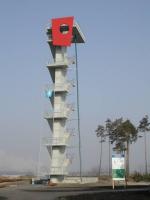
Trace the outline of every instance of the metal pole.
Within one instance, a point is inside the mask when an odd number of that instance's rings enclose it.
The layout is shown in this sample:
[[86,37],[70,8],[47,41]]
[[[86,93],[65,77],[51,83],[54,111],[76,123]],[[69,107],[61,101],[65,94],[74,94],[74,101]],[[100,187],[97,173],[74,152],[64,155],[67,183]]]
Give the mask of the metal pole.
[[77,52],[77,48],[76,37],[75,39],[75,50],[76,64],[76,77],[77,91],[77,108],[78,122],[78,129],[79,143],[79,155],[80,169],[80,179],[82,183],[82,163],[81,148],[81,141],[80,126],[80,114],[79,99],[79,88],[78,73],[78,63]]

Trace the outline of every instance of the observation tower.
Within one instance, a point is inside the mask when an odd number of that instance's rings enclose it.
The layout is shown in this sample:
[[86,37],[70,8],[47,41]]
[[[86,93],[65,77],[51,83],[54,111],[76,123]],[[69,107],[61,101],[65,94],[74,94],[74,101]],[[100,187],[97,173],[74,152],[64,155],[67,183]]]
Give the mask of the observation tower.
[[67,103],[67,97],[74,83],[67,79],[67,71],[70,64],[75,61],[69,59],[67,55],[67,47],[72,45],[72,43],[84,43],[85,41],[84,36],[80,29],[79,25],[74,21],[74,17],[65,17],[63,18],[58,18],[52,19],[51,27],[47,28],[48,44],[49,44],[53,59],[52,63],[47,65],[48,70],[51,76],[52,84],[46,87],[46,96],[50,99],[52,110],[51,112],[45,112],[44,118],[47,120],[51,130],[51,135],[47,138],[43,138],[43,142],[47,149],[49,153],[51,159],[50,172],[50,178],[52,182],[62,182],[67,174],[67,167],[69,163],[69,159],[66,156],[66,148],[68,144],[71,133],[67,128],[66,123],[69,118],[71,113],[74,109],[72,105]]

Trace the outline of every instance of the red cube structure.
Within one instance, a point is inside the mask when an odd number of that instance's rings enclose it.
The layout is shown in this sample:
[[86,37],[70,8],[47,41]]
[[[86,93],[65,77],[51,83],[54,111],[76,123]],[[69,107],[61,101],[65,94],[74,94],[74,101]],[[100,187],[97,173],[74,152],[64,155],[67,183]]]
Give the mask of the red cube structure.
[[74,17],[65,17],[63,18],[58,18],[52,19],[52,33],[53,45],[56,46],[69,46],[71,45],[72,39],[73,23]]

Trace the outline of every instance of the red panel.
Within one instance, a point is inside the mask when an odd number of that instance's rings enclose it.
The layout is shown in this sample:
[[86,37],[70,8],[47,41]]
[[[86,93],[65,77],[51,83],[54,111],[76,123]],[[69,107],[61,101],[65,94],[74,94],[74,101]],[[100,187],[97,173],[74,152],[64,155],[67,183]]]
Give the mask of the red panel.
[[[65,18],[60,18],[52,19],[52,33],[53,45],[56,46],[70,46],[71,44],[72,39],[72,35],[73,23],[74,17],[63,17]],[[61,27],[63,24],[67,25],[69,29],[66,33],[62,33],[61,31]]]

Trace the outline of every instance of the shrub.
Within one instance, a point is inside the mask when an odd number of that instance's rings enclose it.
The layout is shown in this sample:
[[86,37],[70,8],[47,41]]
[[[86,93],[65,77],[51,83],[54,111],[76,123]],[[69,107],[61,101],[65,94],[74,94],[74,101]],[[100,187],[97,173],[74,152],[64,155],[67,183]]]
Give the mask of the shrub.
[[148,181],[149,183],[150,179],[150,174],[142,174],[138,172],[135,172],[131,177],[135,182],[146,181]]
[[143,180],[143,178],[142,174],[138,173],[140,172],[136,172],[131,176],[135,182],[138,182]]

